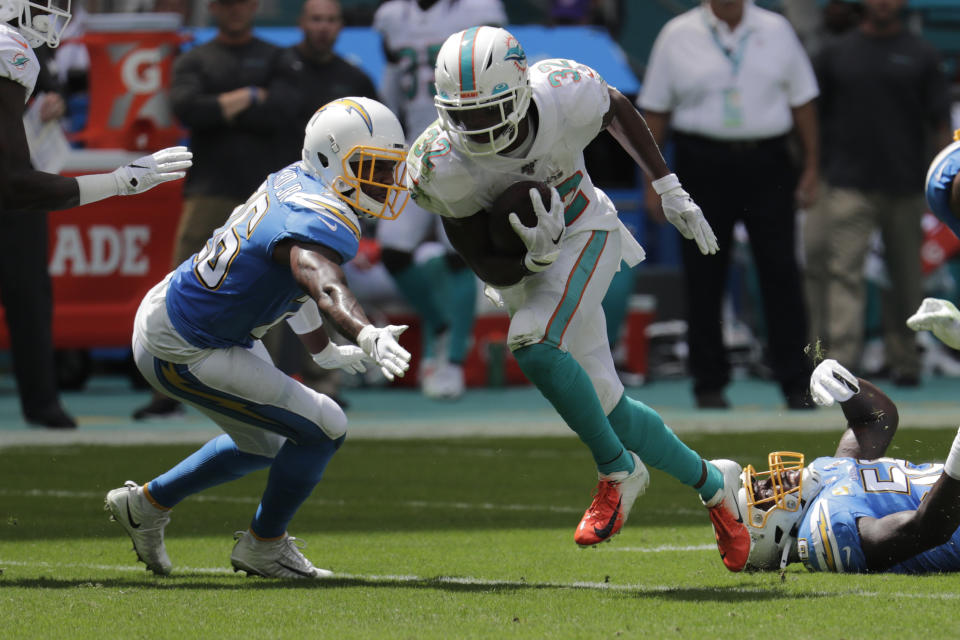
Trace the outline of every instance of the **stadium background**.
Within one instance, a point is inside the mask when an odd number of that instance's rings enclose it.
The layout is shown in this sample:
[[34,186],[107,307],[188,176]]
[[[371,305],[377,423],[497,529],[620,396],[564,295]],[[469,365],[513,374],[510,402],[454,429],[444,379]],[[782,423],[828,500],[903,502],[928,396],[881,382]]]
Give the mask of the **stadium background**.
[[[143,388],[129,364],[129,322],[142,294],[165,273],[172,226],[169,218],[179,210],[179,187],[167,184],[143,199],[133,213],[120,201],[106,201],[83,211],[67,211],[51,217],[51,264],[55,285],[55,340],[58,351],[58,376],[63,390],[80,392],[98,375],[130,376],[134,392]],[[638,168],[605,133],[587,149],[587,161],[597,182],[616,202],[622,218],[647,249],[648,260],[638,268],[617,356],[628,386],[657,381],[682,383],[684,376],[683,336],[678,254],[679,236],[671,226],[651,223],[643,212]],[[631,97],[636,95],[652,41],[666,20],[696,4],[695,0],[612,1],[605,4],[615,9],[615,19],[604,26],[548,26],[548,1],[514,0],[506,3],[512,28],[533,58],[570,54],[599,70],[609,82]],[[731,330],[726,337],[739,379],[764,381],[766,374],[761,346],[763,331],[748,250],[736,252],[730,276]],[[509,354],[503,358],[502,339],[507,324],[503,313],[483,306],[467,374],[471,388],[523,382]],[[942,53],[960,103],[960,7],[955,0],[909,0],[910,26],[933,42]],[[373,0],[343,0],[346,26],[335,49],[378,79],[383,66],[378,36],[367,26],[378,3]],[[188,47],[212,37],[204,2],[191,2],[186,24],[176,31],[144,13],[96,14],[112,26],[104,31],[113,42],[145,27]],[[136,121],[126,130],[113,131],[103,142],[89,139],[85,149],[71,150],[63,171],[80,173],[115,166],[119,158],[138,155],[158,139],[144,139]],[[262,1],[257,20],[257,34],[280,45],[294,44],[301,36],[295,24],[301,0]],[[756,0],[759,5],[788,14],[802,36],[827,0]],[[94,113],[92,95],[80,96],[71,109],[80,116],[69,121],[72,134],[82,136],[107,115]],[[942,260],[934,276],[947,296],[955,294],[960,276],[957,260]],[[119,92],[119,66],[91,81],[91,92]],[[91,0],[89,7],[150,6],[148,0]],[[417,322],[402,305],[386,303],[380,311],[396,320]],[[10,368],[6,352],[0,351],[0,373]],[[946,370],[960,374],[960,365],[946,361]],[[0,349],[5,345],[5,330],[0,323]],[[0,399],[15,403],[13,389]],[[416,352],[414,330],[406,338]],[[124,150],[114,141],[135,142]],[[575,52],[568,51],[568,42],[578,42]],[[370,381],[354,380],[362,387]],[[155,89],[162,98],[164,86]],[[867,315],[876,323],[876,312]],[[169,66],[172,54],[162,63]]]

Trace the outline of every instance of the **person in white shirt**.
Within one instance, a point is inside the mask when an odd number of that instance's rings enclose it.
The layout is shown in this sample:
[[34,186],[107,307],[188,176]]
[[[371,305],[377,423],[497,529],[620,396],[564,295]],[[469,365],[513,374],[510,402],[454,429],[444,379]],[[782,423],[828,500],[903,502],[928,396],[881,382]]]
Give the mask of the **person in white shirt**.
[[[813,367],[804,352],[807,336],[807,319],[796,255],[795,209],[807,206],[816,198],[818,186],[818,127],[814,101],[819,92],[812,66],[789,22],[779,14],[754,6],[751,0],[705,0],[701,5],[667,22],[655,40],[638,103],[657,142],[662,146],[671,134],[675,145],[675,168],[718,236],[719,256],[707,258],[684,243],[682,253],[688,327],[689,361],[695,398],[699,408],[728,408],[724,390],[731,377],[723,338],[722,308],[735,225],[742,223],[747,231],[758,278],[765,319],[769,364],[790,409],[812,408],[806,384]],[[798,172],[788,139],[795,128],[803,152],[802,170]],[[645,198],[648,211],[656,215],[660,206],[656,194],[648,187]]]

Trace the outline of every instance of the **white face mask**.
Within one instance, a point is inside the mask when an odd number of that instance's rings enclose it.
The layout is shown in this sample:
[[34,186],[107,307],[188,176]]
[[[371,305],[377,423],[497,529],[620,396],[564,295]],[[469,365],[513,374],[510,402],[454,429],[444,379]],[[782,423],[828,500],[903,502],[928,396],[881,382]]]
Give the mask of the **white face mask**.
[[18,17],[18,28],[21,33],[34,48],[45,44],[53,49],[59,45],[61,37],[71,18],[71,0],[0,0],[0,15],[3,15],[3,10],[12,6],[16,12],[9,18]]

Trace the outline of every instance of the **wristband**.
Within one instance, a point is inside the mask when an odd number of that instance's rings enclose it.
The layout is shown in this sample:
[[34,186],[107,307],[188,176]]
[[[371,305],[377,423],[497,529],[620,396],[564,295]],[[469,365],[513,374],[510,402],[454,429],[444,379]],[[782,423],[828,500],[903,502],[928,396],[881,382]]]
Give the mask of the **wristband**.
[[257,88],[253,86],[249,86],[248,88],[250,95],[250,99],[251,105],[256,105],[260,102],[259,98],[259,94]]
[[675,188],[680,187],[680,182],[675,173],[671,173],[656,180],[652,181],[651,185],[657,194],[661,195]]
[[954,440],[944,466],[943,470],[947,475],[956,480],[960,480],[960,429]]
[[79,204],[84,205],[111,197],[119,195],[120,191],[117,178],[113,173],[107,173],[103,174],[98,174],[84,175],[76,177],[79,193]]
[[319,352],[310,355],[315,363],[322,366],[328,362],[332,352],[337,349],[336,345],[330,340],[327,345]]

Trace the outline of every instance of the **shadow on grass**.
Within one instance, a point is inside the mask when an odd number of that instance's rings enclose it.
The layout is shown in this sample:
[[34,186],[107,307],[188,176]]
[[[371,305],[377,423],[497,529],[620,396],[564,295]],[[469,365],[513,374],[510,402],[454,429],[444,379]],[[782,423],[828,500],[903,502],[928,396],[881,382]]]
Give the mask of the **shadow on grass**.
[[221,577],[211,577],[208,573],[187,573],[166,577],[146,576],[142,578],[71,579],[42,577],[36,578],[0,579],[0,587],[10,588],[71,590],[78,589],[157,589],[227,591],[260,591],[371,588],[434,590],[452,593],[465,593],[492,594],[531,591],[561,591],[578,590],[618,594],[625,598],[663,599],[687,602],[735,602],[826,597],[826,594],[800,594],[764,585],[746,585],[715,587],[670,587],[607,583],[577,582],[534,582],[453,577],[449,576],[424,577],[410,576],[346,576],[315,580],[292,580],[245,578],[226,573]]

